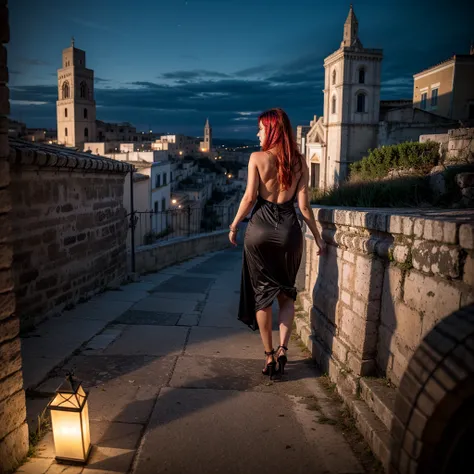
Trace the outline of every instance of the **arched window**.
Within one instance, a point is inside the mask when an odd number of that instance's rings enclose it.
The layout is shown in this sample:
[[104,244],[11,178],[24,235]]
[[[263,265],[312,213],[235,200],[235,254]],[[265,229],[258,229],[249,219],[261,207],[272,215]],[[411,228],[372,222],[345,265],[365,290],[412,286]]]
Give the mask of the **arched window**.
[[65,108],[64,113],[65,118],[69,117],[68,116],[68,110],[69,109]]
[[336,113],[336,96],[333,96],[332,99],[332,107],[331,111],[333,115],[334,114]]
[[88,112],[87,108],[84,108],[84,119],[87,119],[88,117]]
[[84,130],[84,137],[87,138],[89,137],[89,134],[87,126]]
[[87,98],[87,86],[85,82],[84,81],[80,83],[80,98]]
[[357,112],[360,113],[366,112],[366,95],[362,92],[357,94]]
[[67,138],[68,134],[68,130],[69,129],[65,128],[65,135]]
[[333,70],[332,77],[332,84],[334,85],[336,82],[336,70]]
[[362,66],[359,70],[359,75],[358,80],[359,84],[364,84],[365,82],[365,68],[363,67]]
[[68,81],[65,81],[62,86],[62,99],[68,99],[70,96],[70,89]]

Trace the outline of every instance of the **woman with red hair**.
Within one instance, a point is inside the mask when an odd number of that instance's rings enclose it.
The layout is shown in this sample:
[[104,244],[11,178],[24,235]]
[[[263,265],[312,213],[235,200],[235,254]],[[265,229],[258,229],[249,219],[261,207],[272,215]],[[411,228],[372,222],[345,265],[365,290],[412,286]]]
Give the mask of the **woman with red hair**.
[[[305,160],[298,150],[287,114],[282,109],[276,108],[262,113],[258,119],[259,130],[258,135],[262,151],[251,154],[249,162],[247,187],[234,220],[230,227],[229,239],[235,246],[239,223],[253,210],[245,234],[239,312],[238,319],[254,330],[259,329],[266,356],[263,374],[272,376],[276,372],[283,374],[287,358],[286,353],[294,316],[294,303],[296,296],[295,280],[301,262],[303,247],[303,237],[294,204],[296,198],[304,220],[313,234],[320,253],[325,249],[325,244],[318,232],[313,214],[309,204],[308,190],[309,172]],[[278,297],[280,344],[274,351],[272,339],[272,302]]]

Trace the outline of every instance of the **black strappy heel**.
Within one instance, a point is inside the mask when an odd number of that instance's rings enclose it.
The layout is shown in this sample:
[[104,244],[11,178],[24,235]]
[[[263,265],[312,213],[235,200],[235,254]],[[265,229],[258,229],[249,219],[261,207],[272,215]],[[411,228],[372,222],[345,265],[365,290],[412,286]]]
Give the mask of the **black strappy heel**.
[[[284,373],[284,368],[287,362],[287,357],[285,354],[281,354],[283,355],[278,356],[277,360],[278,364],[278,371],[280,375],[283,375]],[[281,345],[277,347],[277,353],[280,348],[281,348],[285,350],[286,351],[288,351],[288,348],[285,346]]]
[[274,359],[275,350],[273,349],[269,352],[266,351],[264,352],[266,356],[272,356],[271,362],[265,363],[265,367],[262,370],[262,374],[265,375],[269,375],[271,380],[276,370],[276,363]]

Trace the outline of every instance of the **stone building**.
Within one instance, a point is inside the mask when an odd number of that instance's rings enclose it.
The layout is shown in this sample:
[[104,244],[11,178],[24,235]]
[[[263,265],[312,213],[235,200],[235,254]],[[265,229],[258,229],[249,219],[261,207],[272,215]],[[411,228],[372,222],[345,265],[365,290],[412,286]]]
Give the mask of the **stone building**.
[[164,135],[150,145],[153,150],[163,150],[168,152],[170,158],[182,158],[186,156],[193,156],[197,154],[199,150],[199,142],[196,138],[179,134],[172,135]]
[[204,129],[204,138],[202,142],[200,142],[200,148],[201,152],[206,153],[208,153],[212,151],[212,127],[210,126],[209,119],[207,119],[206,122]]
[[414,75],[413,106],[447,118],[463,121],[474,120],[474,47],[471,45],[470,55],[454,55],[450,58],[428,69],[422,71]]
[[58,69],[58,90],[57,113],[57,123],[58,143],[71,147],[77,147],[82,149],[84,142],[96,140],[96,104],[94,98],[94,71],[86,67],[86,52],[75,47],[73,38],[70,46],[62,51],[62,68]]
[[415,140],[423,133],[443,133],[457,125],[453,121],[419,109],[413,109],[412,101],[381,101],[380,97],[383,51],[379,49],[365,48],[359,37],[358,21],[351,5],[344,27],[343,39],[338,50],[324,60],[325,76],[323,117],[314,116],[308,129],[303,127],[298,131],[300,143],[310,169],[310,179],[313,187],[329,188],[343,181],[348,177],[350,164],[364,157],[368,150],[380,146]]
[[62,67],[57,71],[58,87],[57,116],[57,143],[65,146],[92,151],[105,149],[105,152],[110,152],[122,142],[129,142],[145,144],[149,144],[160,135],[151,131],[145,132],[140,132],[131,124],[127,122],[119,123],[109,123],[96,119],[96,109],[94,85],[94,71],[86,67],[86,52],[75,47],[73,38],[71,45],[62,51]]

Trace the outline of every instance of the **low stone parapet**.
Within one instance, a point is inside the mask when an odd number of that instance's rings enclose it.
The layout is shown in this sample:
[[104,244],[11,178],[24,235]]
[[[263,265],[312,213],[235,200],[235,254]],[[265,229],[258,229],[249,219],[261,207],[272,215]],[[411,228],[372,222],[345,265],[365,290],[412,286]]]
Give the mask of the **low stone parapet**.
[[359,390],[358,379],[368,375],[385,376],[397,387],[412,355],[424,336],[436,323],[449,314],[474,300],[474,211],[390,210],[360,210],[325,208],[312,208],[328,248],[327,254],[319,258],[316,254],[317,247],[311,235],[306,234],[304,289],[301,298],[311,335],[311,348],[315,359],[338,385],[339,390],[355,394]]
[[228,229],[209,233],[175,239],[150,245],[138,247],[135,252],[135,267],[137,273],[146,273],[155,272],[166,267],[176,264],[203,254],[223,249],[230,246]]

